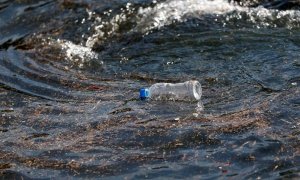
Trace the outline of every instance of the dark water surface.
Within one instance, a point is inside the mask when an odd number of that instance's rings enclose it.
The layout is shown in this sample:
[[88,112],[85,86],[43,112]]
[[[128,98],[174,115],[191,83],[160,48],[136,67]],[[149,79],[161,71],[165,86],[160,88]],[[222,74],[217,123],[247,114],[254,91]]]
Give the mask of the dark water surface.
[[[229,3],[224,0],[171,0],[163,1],[135,0],[63,0],[0,0],[0,179],[43,178],[64,178],[163,179],[213,179],[217,178],[234,179],[263,179],[300,178],[300,11],[296,8],[285,8],[244,7]],[[197,80],[202,84],[203,92],[202,102],[205,109],[199,112],[197,103],[166,101],[139,101],[138,96],[138,89],[159,82],[182,82],[191,79]]]

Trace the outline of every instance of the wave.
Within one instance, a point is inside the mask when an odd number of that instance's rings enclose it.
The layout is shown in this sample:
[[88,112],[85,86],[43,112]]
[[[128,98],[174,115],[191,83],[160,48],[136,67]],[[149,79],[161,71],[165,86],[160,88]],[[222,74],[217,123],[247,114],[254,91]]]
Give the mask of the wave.
[[[152,31],[172,24],[185,22],[191,19],[202,19],[206,16],[213,16],[215,21],[220,21],[221,26],[225,27],[229,25],[236,27],[250,26],[256,28],[264,28],[269,27],[274,28],[278,27],[293,28],[300,28],[300,11],[296,10],[285,10],[267,9],[262,6],[254,7],[247,7],[241,6],[236,3],[231,3],[226,0],[168,0],[168,1],[157,3],[154,0],[154,4],[147,7],[136,6],[133,4],[128,3],[125,7],[120,9],[121,13],[117,13],[108,20],[107,21],[98,16],[94,13],[89,13],[97,16],[91,28],[94,33],[89,37],[85,43],[87,47],[93,47],[112,37],[124,35],[124,33],[139,33],[146,35]],[[114,14],[112,10],[108,10],[104,15],[110,15]]]

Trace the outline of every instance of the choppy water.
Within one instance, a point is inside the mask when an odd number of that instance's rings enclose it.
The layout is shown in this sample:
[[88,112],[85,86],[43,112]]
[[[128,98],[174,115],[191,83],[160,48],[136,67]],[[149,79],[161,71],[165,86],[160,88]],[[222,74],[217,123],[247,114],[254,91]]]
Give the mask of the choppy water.
[[[19,178],[70,178],[159,179],[201,179],[224,178],[228,179],[295,178],[300,177],[300,53],[300,14],[299,7],[284,6],[280,3],[262,6],[242,6],[222,0],[168,0],[164,1],[132,0],[112,1],[78,0],[74,1],[52,0],[0,0],[0,179]],[[182,82],[191,79],[197,80],[202,84],[203,92],[202,102],[205,109],[199,112],[195,103],[164,101],[139,101],[138,96],[138,89],[159,82]]]

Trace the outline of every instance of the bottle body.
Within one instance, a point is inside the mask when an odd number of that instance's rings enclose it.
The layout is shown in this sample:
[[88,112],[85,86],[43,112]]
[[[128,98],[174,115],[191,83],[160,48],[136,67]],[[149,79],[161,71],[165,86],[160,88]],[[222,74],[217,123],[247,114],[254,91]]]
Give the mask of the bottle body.
[[[148,89],[144,89],[146,95],[153,100],[170,100],[191,101],[199,101],[202,95],[202,91],[200,83],[197,81],[187,81],[183,83],[174,83],[176,84],[170,83],[158,83],[154,84]],[[142,100],[142,95],[141,98]]]

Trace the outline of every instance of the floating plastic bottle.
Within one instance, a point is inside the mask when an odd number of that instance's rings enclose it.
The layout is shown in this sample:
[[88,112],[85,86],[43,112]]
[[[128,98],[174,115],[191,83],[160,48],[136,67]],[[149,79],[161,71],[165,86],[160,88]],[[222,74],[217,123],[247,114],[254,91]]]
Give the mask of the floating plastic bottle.
[[192,81],[187,81],[183,83],[174,83],[176,84],[170,83],[158,83],[154,84],[149,88],[144,88],[140,89],[140,96],[141,100],[151,99],[154,100],[166,100],[193,101],[200,101],[200,99],[202,95],[202,91],[201,84],[197,81],[196,81],[190,80]]

